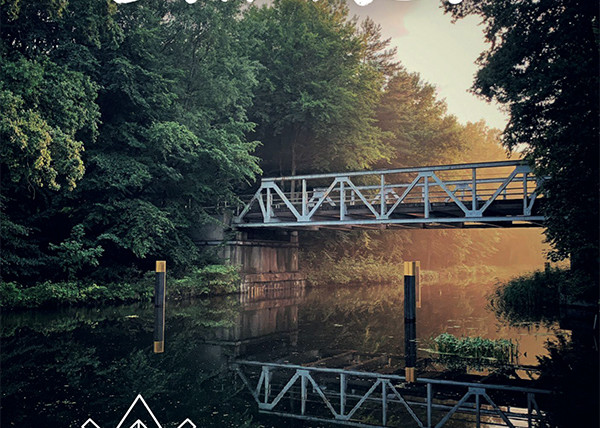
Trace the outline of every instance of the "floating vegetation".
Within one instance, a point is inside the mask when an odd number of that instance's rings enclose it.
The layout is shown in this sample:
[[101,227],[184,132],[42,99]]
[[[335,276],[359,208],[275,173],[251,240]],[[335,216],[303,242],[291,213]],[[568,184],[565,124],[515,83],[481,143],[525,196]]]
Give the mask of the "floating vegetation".
[[510,340],[500,339],[495,340],[478,337],[458,337],[448,333],[443,333],[433,339],[433,349],[427,350],[437,355],[436,360],[447,365],[452,368],[459,369],[463,369],[469,367],[481,368],[502,366],[516,363],[518,352],[518,346]]

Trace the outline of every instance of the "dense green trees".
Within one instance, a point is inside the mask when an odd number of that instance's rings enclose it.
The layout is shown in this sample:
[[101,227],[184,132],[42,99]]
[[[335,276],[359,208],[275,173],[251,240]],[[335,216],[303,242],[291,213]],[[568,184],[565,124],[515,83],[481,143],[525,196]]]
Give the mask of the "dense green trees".
[[384,81],[384,73],[366,56],[375,49],[366,36],[348,16],[348,9],[343,1],[310,2],[299,0],[276,0],[272,5],[251,9],[243,21],[248,33],[247,43],[250,57],[262,64],[258,77],[259,83],[251,116],[257,124],[257,137],[264,145],[259,151],[266,174],[295,174],[301,172],[322,170],[364,169],[389,155],[389,148],[382,142],[383,132],[374,124],[374,113]]
[[165,258],[179,267],[198,259],[198,251],[189,236],[190,229],[204,220],[205,207],[234,199],[236,185],[250,181],[260,170],[252,153],[257,144],[245,137],[253,129],[245,114],[253,96],[255,64],[244,57],[238,39],[237,17],[241,2],[203,2],[193,6],[180,2],[155,1],[117,7],[113,2],[75,1],[48,4],[46,9],[37,4],[10,2],[3,9],[1,86],[2,110],[2,195],[3,278],[23,280],[72,276],[94,267],[95,275],[132,268],[151,256]]
[[510,121],[503,134],[503,142],[510,150],[524,144],[527,155],[538,174],[551,176],[545,184],[547,226],[546,235],[554,250],[551,255],[555,259],[570,257],[573,267],[581,271],[587,271],[593,281],[598,281],[599,193],[598,163],[599,157],[599,80],[598,5],[588,0],[559,0],[536,2],[521,0],[502,1],[482,0],[464,2],[455,6],[445,6],[455,19],[470,15],[479,15],[483,20],[486,38],[491,47],[480,55],[479,68],[472,90],[483,97],[503,103],[510,111]]
[[[240,1],[169,2],[154,0],[118,5],[111,1],[74,0],[39,4],[8,1],[1,11],[0,123],[2,184],[1,209],[3,279],[25,282],[95,276],[102,280],[149,268],[152,258],[166,258],[172,267],[190,267],[201,259],[190,236],[193,228],[209,218],[205,208],[236,200],[236,193],[252,182],[262,166],[266,175],[470,161],[504,157],[497,143],[499,132],[487,128],[483,122],[461,125],[436,96],[435,87],[401,67],[376,23],[351,19],[344,1],[279,0],[261,7],[243,7]],[[443,239],[459,261],[475,255],[494,256],[470,234],[431,232],[426,238],[409,233],[370,235],[332,235],[321,248],[334,258],[378,254],[392,264],[407,254],[407,247],[436,256],[431,243]],[[484,238],[497,242],[497,235]]]
[[[404,69],[399,69],[391,78],[386,86],[382,99],[377,111],[378,126],[383,130],[388,131],[386,144],[394,149],[394,153],[390,163],[396,167],[403,166],[418,166],[430,164],[439,164],[457,161],[456,155],[468,147],[468,143],[460,138],[461,127],[454,116],[447,114],[447,105],[436,97],[436,91],[434,86],[422,81],[418,73],[410,73]],[[385,167],[385,162],[379,165]]]

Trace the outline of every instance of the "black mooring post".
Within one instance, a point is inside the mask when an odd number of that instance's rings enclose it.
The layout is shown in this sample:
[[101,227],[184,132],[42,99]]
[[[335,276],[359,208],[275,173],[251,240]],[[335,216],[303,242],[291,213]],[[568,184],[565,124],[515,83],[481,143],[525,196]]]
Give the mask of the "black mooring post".
[[156,261],[156,272],[155,295],[155,313],[154,336],[154,353],[164,353],[165,313],[166,287],[166,261]]
[[407,382],[416,382],[415,370],[416,362],[416,353],[417,349],[416,342],[416,288],[420,271],[420,262],[404,262],[404,287],[405,343],[405,376]]

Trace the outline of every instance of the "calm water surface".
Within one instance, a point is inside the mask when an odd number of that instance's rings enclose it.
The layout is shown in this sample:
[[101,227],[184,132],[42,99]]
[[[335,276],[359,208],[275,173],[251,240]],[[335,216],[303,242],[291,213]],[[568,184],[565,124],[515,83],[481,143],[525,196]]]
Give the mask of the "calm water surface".
[[[228,296],[167,305],[166,353],[157,355],[152,353],[153,306],[149,305],[132,305],[93,309],[89,308],[2,314],[1,332],[2,427],[80,427],[90,416],[101,428],[116,427],[137,394],[143,395],[163,427],[176,427],[187,417],[200,427],[276,426],[294,425],[292,421],[259,416],[252,399],[236,376],[226,367],[233,358],[246,358],[264,361],[293,361],[303,358],[317,359],[334,351],[355,350],[359,352],[402,355],[404,351],[403,290],[401,284],[387,286],[367,287],[321,288],[243,299],[238,296]],[[569,335],[556,324],[512,326],[497,317],[488,306],[487,297],[494,285],[477,282],[468,283],[449,283],[423,284],[417,314],[417,335],[420,349],[428,348],[432,338],[444,332],[460,336],[510,339],[519,345],[519,364],[536,365],[538,356],[546,354],[545,343],[559,335]]]

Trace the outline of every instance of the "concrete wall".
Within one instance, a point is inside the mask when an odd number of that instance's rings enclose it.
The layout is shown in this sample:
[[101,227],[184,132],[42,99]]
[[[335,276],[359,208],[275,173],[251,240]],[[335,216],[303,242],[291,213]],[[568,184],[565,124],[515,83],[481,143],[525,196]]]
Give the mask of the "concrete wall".
[[200,227],[192,237],[199,246],[214,250],[222,262],[240,266],[242,277],[241,292],[248,292],[254,287],[273,289],[278,289],[290,287],[305,287],[305,275],[299,272],[298,261],[298,232],[282,230],[261,230],[237,231],[229,229],[230,218],[226,216],[221,216],[214,223]]

